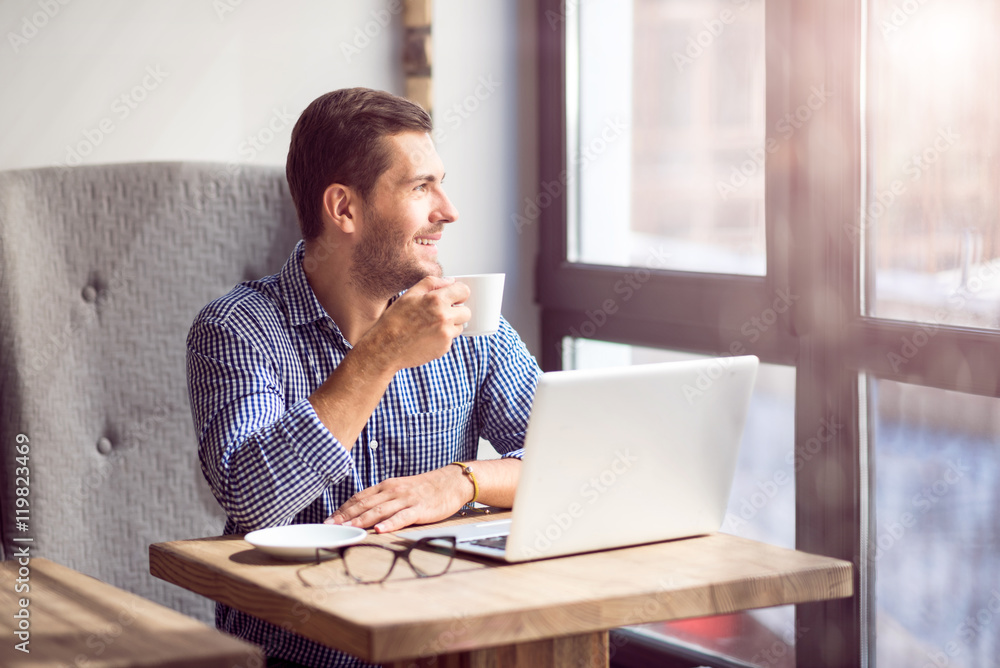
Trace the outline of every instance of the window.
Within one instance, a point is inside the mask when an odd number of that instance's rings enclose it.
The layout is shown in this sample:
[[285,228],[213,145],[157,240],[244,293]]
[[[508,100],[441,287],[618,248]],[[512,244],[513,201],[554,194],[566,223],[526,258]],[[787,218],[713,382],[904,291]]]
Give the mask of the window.
[[962,325],[1000,329],[1000,134],[994,115],[1000,96],[1000,52],[996,38],[1000,25],[1000,9],[994,1],[958,0],[947,3],[916,3],[902,7],[892,0],[874,0],[870,3],[868,139],[871,190],[863,218],[852,234],[870,243],[870,263],[874,271],[874,298],[868,308],[870,315],[942,325]]
[[873,384],[876,522],[874,542],[877,664],[881,666],[964,665],[992,666],[1000,654],[1000,529],[995,512],[1000,505],[1000,400],[879,379]]
[[757,275],[765,274],[764,203],[764,160],[765,154],[763,0],[746,0],[736,5],[730,0],[684,1],[640,0],[632,4],[603,0],[579,5],[579,21],[567,25],[576,48],[567,57],[576,57],[578,128],[569,138],[570,155],[579,157],[580,171],[570,200],[577,206],[569,217],[570,259],[588,263]]
[[[996,398],[1000,396],[1000,226],[998,218],[1000,134],[990,116],[999,103],[998,8],[985,0],[930,3],[887,0],[636,0],[631,3],[541,1],[538,25],[540,57],[541,183],[568,184],[541,213],[538,293],[542,306],[543,368],[554,369],[597,353],[607,363],[633,363],[668,351],[707,355],[757,354],[767,366],[793,377],[794,391],[786,400],[793,457],[795,547],[856,563],[855,597],[796,606],[791,631],[797,665],[922,665],[943,657],[971,665],[996,653],[994,635],[958,625],[1000,604],[989,598],[997,572],[993,480],[969,475],[969,483],[950,487],[926,516],[914,514],[915,496],[945,479],[952,453],[974,453],[986,477],[996,462]],[[746,648],[769,649],[748,625],[733,624],[733,644],[691,643],[695,628],[681,625],[643,632],[642,651],[689,657],[707,665],[780,665],[791,658],[746,654]],[[929,616],[920,612],[946,585],[957,598]],[[764,483],[765,474],[748,465],[738,485]],[[817,433],[833,424],[837,435],[815,448]],[[975,429],[953,419],[977,407]],[[932,559],[920,559],[928,545],[939,545]],[[769,452],[747,442],[764,463]],[[968,561],[973,576],[954,568]]]

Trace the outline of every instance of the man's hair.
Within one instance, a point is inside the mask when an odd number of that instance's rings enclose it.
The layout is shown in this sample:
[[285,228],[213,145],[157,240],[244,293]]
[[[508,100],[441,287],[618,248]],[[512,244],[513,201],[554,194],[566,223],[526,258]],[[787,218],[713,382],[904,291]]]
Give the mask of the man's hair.
[[322,195],[330,184],[339,183],[357,190],[364,201],[368,199],[378,179],[390,166],[391,152],[385,137],[408,131],[429,132],[433,129],[428,113],[413,102],[385,92],[363,88],[349,88],[326,93],[315,100],[302,112],[293,130],[286,165],[286,176],[296,209],[303,238],[308,241],[317,238],[322,231]]

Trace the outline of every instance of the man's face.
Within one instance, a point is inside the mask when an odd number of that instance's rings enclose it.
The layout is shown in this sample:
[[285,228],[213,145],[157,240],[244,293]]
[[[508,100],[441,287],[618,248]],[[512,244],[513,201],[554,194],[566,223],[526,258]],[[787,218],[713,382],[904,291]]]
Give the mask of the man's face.
[[374,298],[388,298],[413,285],[428,275],[442,276],[442,269],[438,261],[436,244],[441,238],[445,224],[456,221],[458,214],[443,190],[444,167],[427,133],[406,132],[385,137],[392,156],[389,167],[379,178],[369,198],[362,207],[358,229],[359,239],[352,251],[352,281],[360,290]]

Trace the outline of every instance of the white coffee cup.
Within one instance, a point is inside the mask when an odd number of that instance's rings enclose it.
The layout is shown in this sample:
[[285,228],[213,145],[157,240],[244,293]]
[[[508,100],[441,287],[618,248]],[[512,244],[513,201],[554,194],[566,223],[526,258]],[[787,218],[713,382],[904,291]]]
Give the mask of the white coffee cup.
[[498,330],[500,318],[505,274],[501,273],[452,276],[456,281],[463,283],[469,287],[471,292],[470,296],[464,303],[472,312],[472,317],[462,334],[468,336],[480,336],[493,334]]

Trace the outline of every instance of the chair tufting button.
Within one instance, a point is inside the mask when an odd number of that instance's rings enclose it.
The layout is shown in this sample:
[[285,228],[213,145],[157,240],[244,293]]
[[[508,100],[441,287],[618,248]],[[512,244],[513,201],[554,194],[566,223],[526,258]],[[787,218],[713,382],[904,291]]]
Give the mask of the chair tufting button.
[[112,444],[109,439],[105,437],[101,437],[97,442],[97,449],[100,453],[105,455],[109,454],[112,450]]
[[96,301],[97,295],[97,291],[92,285],[88,285],[83,288],[82,293],[82,298],[87,302],[92,303]]

